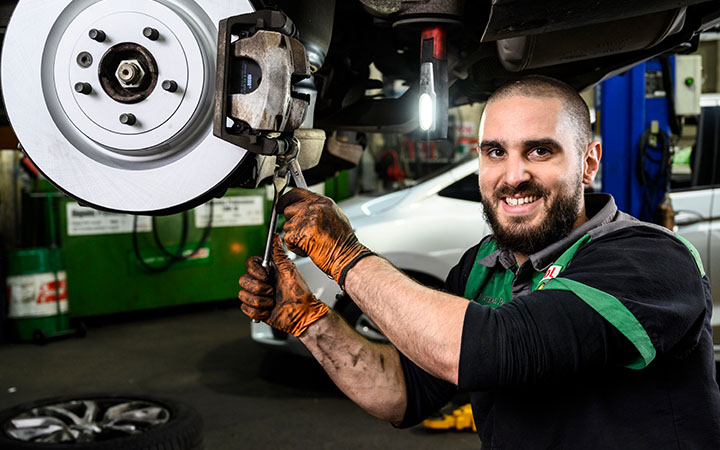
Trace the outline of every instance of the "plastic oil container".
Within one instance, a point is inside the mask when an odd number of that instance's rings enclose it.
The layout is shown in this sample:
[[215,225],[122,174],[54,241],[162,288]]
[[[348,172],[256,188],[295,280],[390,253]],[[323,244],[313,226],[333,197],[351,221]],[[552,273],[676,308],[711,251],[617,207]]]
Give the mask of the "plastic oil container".
[[10,338],[15,340],[43,342],[49,337],[64,333],[69,329],[69,307],[66,277],[64,269],[62,248],[32,248],[12,251],[8,252],[8,271],[7,282],[8,294],[7,326]]

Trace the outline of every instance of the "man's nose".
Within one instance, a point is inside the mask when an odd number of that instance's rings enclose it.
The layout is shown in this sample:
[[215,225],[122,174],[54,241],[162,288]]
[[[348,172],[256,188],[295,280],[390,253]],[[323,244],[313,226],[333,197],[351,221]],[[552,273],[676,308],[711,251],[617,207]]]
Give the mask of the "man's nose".
[[527,163],[521,155],[514,155],[510,154],[506,161],[505,174],[504,180],[507,185],[515,187],[524,182],[528,181],[530,178],[530,174],[528,170]]

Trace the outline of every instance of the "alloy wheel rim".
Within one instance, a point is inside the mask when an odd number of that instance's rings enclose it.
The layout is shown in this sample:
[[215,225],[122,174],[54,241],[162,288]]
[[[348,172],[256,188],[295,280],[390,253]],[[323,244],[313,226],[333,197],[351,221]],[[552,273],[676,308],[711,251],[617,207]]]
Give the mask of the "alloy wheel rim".
[[143,400],[121,399],[108,400],[98,399],[88,399],[63,402],[39,406],[23,412],[7,420],[2,427],[6,435],[19,441],[41,443],[83,443],[109,440],[119,437],[144,433],[168,422],[171,416],[170,411],[159,404]]

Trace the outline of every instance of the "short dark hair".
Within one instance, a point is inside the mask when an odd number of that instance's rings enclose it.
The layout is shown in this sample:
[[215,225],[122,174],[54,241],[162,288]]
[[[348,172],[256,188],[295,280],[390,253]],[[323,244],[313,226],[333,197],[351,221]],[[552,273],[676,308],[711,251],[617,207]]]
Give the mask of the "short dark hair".
[[502,99],[517,96],[548,98],[557,98],[563,102],[565,112],[575,130],[576,144],[581,152],[592,141],[593,136],[588,106],[575,89],[563,82],[549,77],[538,75],[530,75],[504,85],[494,92],[487,100],[487,105]]

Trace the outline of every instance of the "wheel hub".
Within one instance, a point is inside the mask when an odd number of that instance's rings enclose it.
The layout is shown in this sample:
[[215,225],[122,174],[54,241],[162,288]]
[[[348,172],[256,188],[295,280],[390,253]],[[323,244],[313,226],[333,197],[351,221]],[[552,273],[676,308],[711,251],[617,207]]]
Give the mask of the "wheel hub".
[[132,104],[146,99],[152,94],[158,79],[158,67],[152,53],[142,46],[134,43],[121,43],[110,48],[103,56],[98,68],[99,81],[106,94],[112,99],[121,103]]

